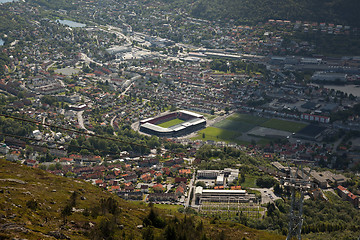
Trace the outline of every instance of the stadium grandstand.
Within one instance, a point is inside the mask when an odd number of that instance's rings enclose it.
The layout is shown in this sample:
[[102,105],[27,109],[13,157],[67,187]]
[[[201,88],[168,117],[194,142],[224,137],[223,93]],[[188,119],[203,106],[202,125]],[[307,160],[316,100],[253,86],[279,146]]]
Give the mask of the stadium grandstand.
[[[189,134],[193,132],[201,129],[206,126],[206,120],[203,115],[198,114],[183,110],[178,111],[170,113],[159,117],[146,119],[140,121],[140,131],[151,135],[155,135],[161,137],[176,137]],[[183,121],[182,122],[172,126],[165,128],[158,125],[168,122],[175,119],[179,119]]]

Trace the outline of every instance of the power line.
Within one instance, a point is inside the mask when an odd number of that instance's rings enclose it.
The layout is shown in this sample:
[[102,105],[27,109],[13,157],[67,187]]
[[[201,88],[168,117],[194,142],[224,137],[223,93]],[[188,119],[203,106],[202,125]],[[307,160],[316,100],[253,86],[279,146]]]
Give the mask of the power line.
[[103,136],[86,132],[81,131],[67,128],[50,124],[28,119],[13,116],[0,113],[0,117],[1,116],[8,118],[11,118],[20,121],[32,123],[37,125],[41,125],[49,127],[51,127],[63,130],[69,132],[90,136],[112,141],[119,142],[126,144],[133,145],[140,147],[143,147],[151,149],[149,146],[132,142],[128,142],[123,140],[110,137]]
[[[65,143],[53,142],[54,144],[64,146],[73,147],[90,150],[96,150],[107,153],[111,153],[111,155],[116,156],[117,154],[111,151],[104,150],[83,146],[79,146],[71,144]],[[0,135],[11,137],[18,139],[19,138],[31,141],[35,141],[47,143],[53,143],[51,142],[28,137],[15,135],[11,134],[1,133],[0,131]],[[58,148],[54,147],[39,145],[28,143],[23,143],[26,145],[32,146],[40,148],[54,149],[59,150]]]

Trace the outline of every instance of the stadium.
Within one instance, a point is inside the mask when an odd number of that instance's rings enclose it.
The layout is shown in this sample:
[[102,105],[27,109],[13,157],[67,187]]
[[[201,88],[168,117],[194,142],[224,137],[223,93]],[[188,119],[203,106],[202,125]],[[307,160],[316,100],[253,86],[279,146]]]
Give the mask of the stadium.
[[206,126],[206,121],[203,115],[198,114],[183,110],[178,111],[170,113],[159,117],[146,119],[140,121],[140,131],[151,135],[155,135],[161,137],[176,137],[189,134],[193,132],[201,129]]

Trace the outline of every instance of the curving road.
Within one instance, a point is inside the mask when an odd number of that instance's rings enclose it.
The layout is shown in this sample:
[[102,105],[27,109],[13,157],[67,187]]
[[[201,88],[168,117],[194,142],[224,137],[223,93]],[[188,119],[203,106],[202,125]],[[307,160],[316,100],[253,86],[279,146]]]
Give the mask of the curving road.
[[[114,127],[113,125],[115,118],[116,120],[117,115],[116,115],[111,119],[110,123],[111,127],[115,128]],[[114,130],[113,134],[116,136],[117,136],[117,134]]]
[[89,130],[85,128],[83,119],[82,115],[84,111],[81,111],[77,112],[77,117],[80,128],[86,130],[86,132],[93,134],[95,134],[94,132]]

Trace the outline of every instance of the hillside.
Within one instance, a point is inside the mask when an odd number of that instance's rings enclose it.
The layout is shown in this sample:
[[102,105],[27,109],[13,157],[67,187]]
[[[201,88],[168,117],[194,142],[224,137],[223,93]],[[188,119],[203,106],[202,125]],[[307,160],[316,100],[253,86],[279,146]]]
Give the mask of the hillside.
[[[29,239],[141,239],[188,239],[243,239],[281,239],[281,236],[262,231],[251,229],[237,223],[222,222],[218,220],[195,217],[168,210],[162,210],[155,208],[151,209],[144,204],[135,204],[127,202],[88,183],[81,181],[53,175],[38,169],[34,169],[0,159],[0,239],[24,238]],[[137,226],[143,224],[145,226],[141,231]]]
[[358,14],[360,10],[360,2],[355,0],[316,0],[318,1],[304,0],[295,1],[291,0],[259,0],[197,0],[192,6],[190,10],[193,16],[211,20],[226,20],[233,19],[239,23],[256,23],[260,21],[266,21],[269,19],[286,19],[294,21],[298,20],[309,21],[324,22],[356,26],[360,26],[360,15]]
[[[140,238],[141,234],[135,230],[137,225],[142,224],[142,220],[145,216],[145,209],[135,208],[131,205],[100,189],[88,183],[63,177],[56,176],[39,169],[34,169],[21,165],[0,160],[0,232],[2,233],[0,239],[6,239],[7,236],[31,239],[53,239],[52,235],[54,236],[63,234],[72,239],[88,239],[93,230],[99,227],[98,223],[105,223],[115,216],[118,226],[123,225],[124,232],[132,235],[136,238]],[[74,208],[72,213],[66,210],[72,201],[74,201]],[[112,209],[110,205],[114,206],[118,205],[119,215]],[[112,197],[114,201],[111,202]]]

